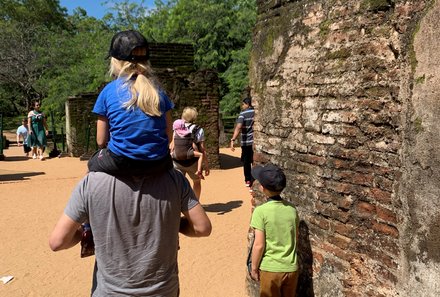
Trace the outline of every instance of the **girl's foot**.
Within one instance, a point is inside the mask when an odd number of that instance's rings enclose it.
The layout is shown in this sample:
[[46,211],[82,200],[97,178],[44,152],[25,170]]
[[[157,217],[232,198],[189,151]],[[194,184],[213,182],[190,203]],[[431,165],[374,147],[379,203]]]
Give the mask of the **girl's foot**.
[[32,158],[35,159],[37,158],[36,154],[33,154]]
[[40,155],[39,158],[42,162],[44,159],[43,155]]

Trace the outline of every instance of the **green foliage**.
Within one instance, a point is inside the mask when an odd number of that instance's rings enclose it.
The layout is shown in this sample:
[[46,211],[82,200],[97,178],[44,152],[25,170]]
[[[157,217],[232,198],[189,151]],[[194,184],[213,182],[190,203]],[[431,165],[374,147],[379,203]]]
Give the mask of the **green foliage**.
[[241,99],[240,94],[248,84],[248,64],[251,40],[252,30],[256,20],[256,0],[173,0],[165,4],[161,1],[156,1],[156,9],[152,11],[140,28],[147,37],[158,42],[167,42],[190,43],[195,47],[195,66],[199,69],[207,68],[216,69],[219,73],[223,83],[221,94],[223,98],[221,102],[221,110],[226,114],[235,114],[239,109]]
[[25,113],[34,99],[43,100],[43,111],[53,110],[60,114],[64,113],[64,105],[66,98],[86,92],[95,92],[109,79],[106,75],[108,68],[107,54],[109,41],[116,31],[130,29],[139,29],[150,41],[189,43],[195,47],[195,65],[197,69],[210,68],[218,71],[222,82],[221,94],[223,98],[221,106],[223,114],[234,114],[238,112],[243,90],[248,84],[248,64],[252,31],[256,18],[256,0],[172,0],[166,1],[156,0],[154,8],[150,9],[144,5],[143,1],[139,4],[128,0],[120,1],[108,0],[103,2],[110,10],[101,21],[88,16],[84,9],[78,8],[73,15],[66,15],[66,9],[61,7],[58,0],[3,0],[0,9],[0,24],[2,31],[0,38],[0,60],[3,66],[0,70],[0,109],[12,115]]

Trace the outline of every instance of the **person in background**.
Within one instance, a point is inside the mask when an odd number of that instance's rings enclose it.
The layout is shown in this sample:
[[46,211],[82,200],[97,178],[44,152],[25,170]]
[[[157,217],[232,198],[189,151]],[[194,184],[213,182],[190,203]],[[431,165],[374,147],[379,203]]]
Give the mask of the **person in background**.
[[297,253],[299,220],[296,208],[293,204],[283,199],[280,195],[286,185],[286,178],[284,172],[277,166],[272,164],[268,164],[264,166],[256,166],[252,168],[252,175],[259,184],[259,189],[266,197],[267,201],[263,204],[255,208],[253,212],[250,225],[254,230],[255,234],[251,257],[251,278],[260,282],[260,297],[291,297],[296,295],[296,289],[298,281],[298,260]]
[[172,168],[158,173],[135,176],[125,175],[116,177],[103,172],[89,172],[76,186],[64,211],[50,235],[49,244],[51,250],[57,251],[74,247],[80,242],[83,231],[82,223],[88,222],[92,230],[95,250],[95,265],[91,296],[162,296],[177,297],[179,293],[178,258],[178,244],[179,232],[189,237],[205,237],[210,235],[212,227],[210,221],[191,188],[187,179],[176,169]]
[[129,30],[119,32],[112,37],[109,53],[111,57],[110,66],[110,73],[115,79],[104,87],[98,97],[92,112],[98,115],[97,126],[97,142],[101,150],[94,154],[88,163],[89,171],[102,171],[113,175],[118,174],[148,173],[170,169],[173,165],[169,150],[169,145],[172,138],[172,120],[171,111],[174,105],[159,86],[150,65],[148,43],[144,36],[137,31]]
[[242,100],[242,111],[239,115],[236,121],[236,125],[231,139],[230,146],[231,150],[234,151],[234,143],[241,132],[241,160],[243,163],[243,167],[245,183],[245,187],[251,187],[254,179],[253,178],[251,172],[253,161],[253,134],[254,114],[254,109],[252,105],[251,99],[248,97]]
[[[193,107],[185,107],[182,113],[181,118],[185,121],[185,125],[190,132],[194,134],[194,141],[198,148],[199,152],[203,154],[203,166],[206,177],[210,174],[209,166],[205,144],[205,136],[203,128],[200,127],[194,124],[197,118],[198,114],[197,109]],[[174,167],[185,175],[188,174],[193,182],[193,189],[199,199],[201,194],[201,181],[204,177],[201,171],[198,170],[198,162],[199,158],[195,157],[187,160],[179,160],[173,159]],[[176,143],[173,142],[171,145],[171,151],[175,150]]]
[[23,139],[23,149],[26,157],[30,156],[29,155],[29,153],[32,149],[28,146],[27,142],[28,138],[28,123],[27,119],[23,119],[22,121],[22,125],[17,128],[16,134],[17,146],[21,146],[20,137]]
[[190,160],[188,159],[198,158],[197,165],[198,163],[196,175],[200,176],[203,180],[203,173],[202,173],[204,161],[204,154],[200,152],[195,142],[196,134],[200,128],[198,126],[194,127],[192,126],[195,124],[187,123],[183,119],[179,119],[174,121],[173,126],[174,135],[173,136],[173,150],[171,151],[171,155],[174,160]]
[[40,110],[40,102],[36,101],[33,104],[33,109],[28,114],[28,139],[27,143],[32,149],[32,158],[35,159],[39,158],[40,160],[44,160],[44,152],[47,145],[48,128],[45,115]]

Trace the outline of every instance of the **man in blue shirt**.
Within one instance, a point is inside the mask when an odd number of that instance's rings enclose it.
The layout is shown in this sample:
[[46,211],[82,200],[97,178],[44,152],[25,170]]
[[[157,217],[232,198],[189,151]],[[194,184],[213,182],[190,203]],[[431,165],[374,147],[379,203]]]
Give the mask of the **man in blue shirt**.
[[230,143],[230,147],[233,152],[235,150],[234,146],[234,142],[237,137],[241,132],[241,150],[242,148],[241,160],[243,163],[244,174],[245,180],[245,185],[249,188],[252,184],[254,179],[251,174],[251,169],[253,162],[253,133],[254,113],[254,109],[251,102],[251,98],[245,98],[242,102],[242,111],[239,115],[236,121],[236,126]]

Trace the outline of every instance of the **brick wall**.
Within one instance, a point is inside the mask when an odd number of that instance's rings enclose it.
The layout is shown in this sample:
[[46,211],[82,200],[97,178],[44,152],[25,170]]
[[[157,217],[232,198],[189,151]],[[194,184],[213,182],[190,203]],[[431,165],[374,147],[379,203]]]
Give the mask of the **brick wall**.
[[[296,204],[302,220],[300,250],[302,268],[299,287],[299,296],[439,296],[440,288],[434,279],[440,277],[439,239],[438,212],[429,211],[430,215],[423,214],[423,209],[439,209],[440,182],[431,175],[440,171],[439,136],[434,119],[440,115],[438,83],[439,79],[439,30],[437,26],[440,8],[439,1],[359,1],[307,1],[259,0],[258,5],[258,18],[254,33],[250,72],[252,91],[256,109],[255,124],[256,163],[273,162],[284,168],[289,181],[283,196]],[[248,282],[250,296],[257,296],[255,284]]]
[[[193,65],[194,51],[191,45],[179,44],[151,43],[150,48],[150,58],[151,64],[164,90],[175,104],[173,119],[180,118],[183,108],[187,106],[195,106],[200,114],[196,122],[205,129],[206,143],[210,168],[219,168],[219,130],[218,126],[219,116],[219,79],[216,71],[206,70],[195,71]],[[84,94],[69,98],[66,103],[66,133],[68,153],[72,156],[78,157],[84,155],[90,155],[96,148],[96,118],[91,112],[97,97],[98,93]],[[89,124],[90,128],[89,147],[87,151],[86,142]]]

